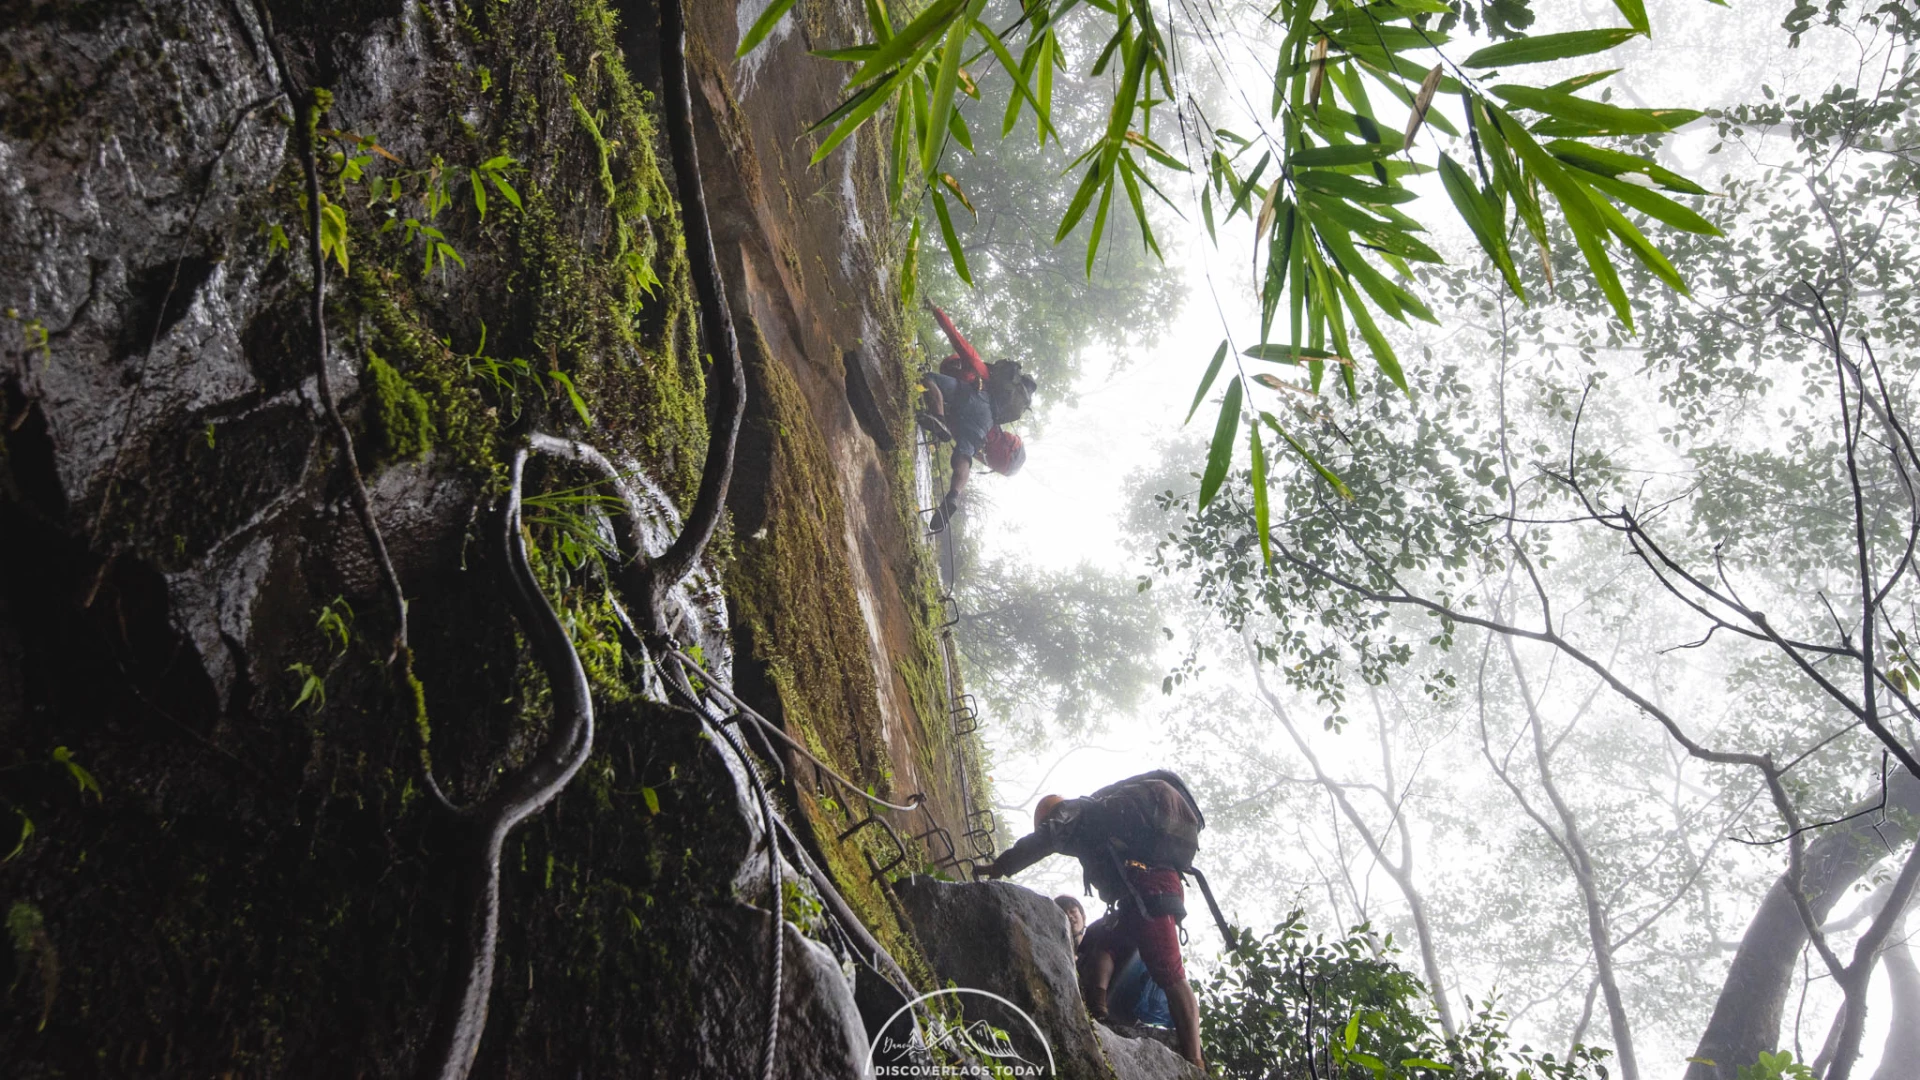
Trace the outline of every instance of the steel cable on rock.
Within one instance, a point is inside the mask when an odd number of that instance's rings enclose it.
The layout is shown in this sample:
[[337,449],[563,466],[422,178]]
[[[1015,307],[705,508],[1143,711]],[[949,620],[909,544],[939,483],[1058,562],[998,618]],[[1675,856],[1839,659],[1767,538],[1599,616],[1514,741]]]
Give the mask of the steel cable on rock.
[[746,772],[760,810],[766,836],[770,902],[770,961],[771,973],[767,1023],[761,1063],[761,1080],[772,1080],[779,1033],[784,971],[784,885],[780,863],[779,825],[760,769],[726,724],[713,718],[689,684],[684,668],[676,668],[661,680],[669,695],[700,717],[704,726],[716,729],[738,759]]
[[[797,863],[819,891],[842,935],[854,943],[855,951],[870,954],[872,962],[861,956],[864,965],[889,982],[908,999],[916,994],[912,981],[887,950],[867,931],[826,874],[808,855],[805,846],[790,827],[776,815],[776,822]],[[703,686],[737,710],[734,717],[717,721],[688,685],[663,676],[661,682],[710,725],[725,732],[733,719],[743,715],[776,736],[848,790],[874,804],[905,813],[925,805],[918,795],[906,806],[885,801],[862,790],[800,746],[787,739],[784,733],[727,689],[711,672],[669,642],[663,650],[663,656],[700,674]],[[615,603],[615,613],[630,632],[639,638],[625,612]]]

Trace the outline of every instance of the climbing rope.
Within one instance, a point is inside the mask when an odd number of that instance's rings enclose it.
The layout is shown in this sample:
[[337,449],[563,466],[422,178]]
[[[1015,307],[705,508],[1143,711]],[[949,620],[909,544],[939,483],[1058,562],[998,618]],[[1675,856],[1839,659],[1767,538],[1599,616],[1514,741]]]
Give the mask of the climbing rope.
[[805,759],[850,792],[875,805],[899,812],[908,813],[925,808],[925,796],[919,793],[912,794],[906,804],[893,803],[864,790],[785,734],[781,727],[757,712],[726,687],[697,661],[675,645],[671,645],[664,654],[679,664],[699,674],[708,691],[722,699],[742,716],[754,722],[762,731]]
[[772,1080],[780,1026],[780,1013],[784,968],[784,889],[779,842],[779,825],[759,766],[747,753],[730,728],[714,720],[691,687],[684,668],[673,670],[662,682],[670,695],[699,715],[705,726],[718,731],[746,772],[760,811],[766,836],[769,885],[770,975],[768,1009],[761,1064],[761,1080]]

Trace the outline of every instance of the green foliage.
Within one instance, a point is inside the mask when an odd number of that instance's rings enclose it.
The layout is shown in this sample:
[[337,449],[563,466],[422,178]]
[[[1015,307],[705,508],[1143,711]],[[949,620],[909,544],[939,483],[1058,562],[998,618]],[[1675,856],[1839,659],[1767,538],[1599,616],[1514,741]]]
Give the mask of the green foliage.
[[25,812],[14,807],[14,812],[20,821],[20,829],[16,845],[6,855],[0,858],[0,863],[8,862],[20,854],[35,832],[35,826],[33,820]]
[[53,748],[52,757],[55,762],[63,766],[83,797],[90,793],[96,800],[103,800],[103,793],[97,781],[89,771],[72,758],[71,750],[64,745]]
[[1565,1059],[1512,1045],[1505,1015],[1485,1004],[1456,1038],[1444,1035],[1421,980],[1395,963],[1391,936],[1382,941],[1364,923],[1336,941],[1311,936],[1302,913],[1296,911],[1266,936],[1243,935],[1211,982],[1199,988],[1203,1045],[1218,1075],[1236,1080],[1292,1080],[1309,1075],[1327,1080],[1433,1080],[1442,1076],[1462,1080],[1605,1080],[1607,1050],[1576,1046]]
[[367,369],[372,381],[374,407],[371,419],[380,459],[388,460],[412,459],[422,457],[432,444],[432,425],[427,400],[399,373],[369,348],[367,352]]
[[325,708],[326,694],[325,676],[314,669],[313,665],[303,662],[295,662],[285,669],[300,679],[300,688],[291,708],[297,709],[302,705],[309,705],[313,713]]
[[346,602],[343,596],[337,596],[332,600],[323,605],[316,620],[316,627],[338,655],[344,653],[351,643],[354,614],[351,605]]
[[40,911],[30,903],[18,901],[10,906],[7,918],[7,924],[10,940],[15,951],[24,954],[32,951],[37,937],[44,932],[44,919]]
[[1736,1080],[1817,1080],[1815,1072],[1807,1065],[1797,1062],[1791,1051],[1769,1052],[1762,1051],[1756,1063],[1738,1067]]
[[[1551,258],[1547,210],[1555,207],[1614,315],[1631,330],[1633,314],[1609,247],[1617,241],[1670,288],[1686,291],[1680,272],[1615,205],[1640,210],[1675,228],[1712,226],[1667,209],[1672,201],[1614,182],[1622,167],[1580,152],[1597,139],[1668,132],[1699,117],[1692,109],[1625,109],[1581,94],[1606,76],[1555,85],[1480,84],[1478,71],[1605,53],[1651,31],[1641,0],[1616,0],[1626,26],[1528,38],[1520,35],[1533,19],[1524,3],[1451,5],[1432,0],[1384,0],[1362,7],[1331,0],[1280,0],[1267,17],[1285,32],[1272,63],[1270,107],[1241,131],[1214,123],[1198,100],[1175,90],[1176,77],[1199,69],[1175,44],[1206,54],[1223,51],[1222,28],[1196,17],[1191,25],[1166,25],[1150,3],[1035,0],[998,31],[985,18],[985,0],[935,0],[897,30],[882,3],[868,4],[869,41],[820,54],[855,66],[844,101],[815,126],[827,133],[813,155],[816,163],[885,110],[892,124],[893,189],[908,206],[929,190],[956,275],[971,285],[973,273],[938,184],[951,176],[940,168],[950,140],[972,149],[954,89],[977,95],[978,77],[959,77],[968,66],[998,70],[1008,83],[1003,135],[1031,108],[1039,141],[1077,138],[1083,148],[1064,170],[1079,181],[1057,219],[1056,245],[1088,222],[1086,271],[1091,273],[1118,186],[1123,189],[1145,248],[1159,253],[1142,191],[1173,205],[1152,177],[1199,172],[1201,214],[1214,235],[1216,204],[1252,225],[1262,312],[1257,342],[1265,346],[1283,309],[1292,363],[1307,367],[1312,392],[1319,392],[1328,359],[1338,359],[1342,387],[1350,396],[1359,390],[1351,360],[1360,344],[1400,391],[1411,386],[1376,314],[1401,323],[1435,318],[1411,289],[1412,264],[1442,261],[1419,236],[1425,225],[1393,205],[1418,202],[1403,178],[1435,169],[1411,153],[1420,129],[1430,126],[1469,145],[1476,172],[1448,167],[1447,194],[1488,258],[1520,293],[1508,239],[1515,223]],[[1090,76],[1114,76],[1104,109],[1054,116],[1053,79],[1063,61],[1062,34],[1097,24]],[[1455,63],[1447,54],[1447,28],[1462,17],[1506,39]],[[1155,110],[1162,110],[1162,139],[1178,132],[1185,159],[1155,139]],[[1235,426],[1242,401],[1233,393],[1218,419],[1222,430]],[[1655,177],[1652,159],[1634,156],[1631,169]],[[1255,408],[1263,421],[1279,428],[1283,416]],[[1380,93],[1394,99],[1394,109],[1375,109]],[[1006,40],[1022,33],[1018,56]],[[1669,190],[1698,191],[1682,180]]]

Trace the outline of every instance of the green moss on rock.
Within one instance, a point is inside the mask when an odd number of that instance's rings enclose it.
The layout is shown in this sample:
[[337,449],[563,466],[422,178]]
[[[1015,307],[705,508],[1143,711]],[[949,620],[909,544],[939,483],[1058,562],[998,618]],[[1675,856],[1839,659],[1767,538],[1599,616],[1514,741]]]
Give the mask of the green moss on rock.
[[423,456],[432,444],[432,427],[428,402],[403,376],[372,350],[368,350],[367,372],[372,384],[373,402],[371,421],[372,433],[377,442],[379,458],[385,461],[416,459]]

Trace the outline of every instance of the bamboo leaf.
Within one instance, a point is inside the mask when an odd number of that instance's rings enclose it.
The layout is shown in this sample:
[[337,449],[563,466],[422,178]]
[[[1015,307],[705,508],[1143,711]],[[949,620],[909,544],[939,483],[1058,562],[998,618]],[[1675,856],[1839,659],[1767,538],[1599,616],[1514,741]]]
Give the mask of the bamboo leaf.
[[1120,172],[1129,200],[1142,234],[1143,246],[1154,254],[1158,260],[1164,261],[1164,257],[1160,251],[1144,206],[1135,174],[1139,168],[1127,157],[1123,156],[1120,163],[1122,167]]
[[1606,69],[1572,77],[1543,88],[1551,92],[1571,93],[1602,81],[1618,73],[1622,69]]
[[1403,134],[1403,144],[1409,148],[1427,117],[1443,71],[1442,65],[1436,64],[1427,74],[1412,104],[1410,115]]
[[[1037,95],[1041,108],[1050,114],[1054,68],[1054,58],[1058,51],[1058,43],[1050,30],[1041,40],[1041,52],[1037,66],[1036,81]],[[1044,146],[1051,124],[1038,132],[1039,143]],[[1054,132],[1056,140],[1059,136]]]
[[524,210],[521,197],[514,187],[504,176],[497,172],[490,172],[489,177],[490,181],[499,193],[517,210]]
[[1615,4],[1633,28],[1641,34],[1650,34],[1650,24],[1643,0],[1615,0]]
[[794,5],[794,0],[773,0],[744,36],[736,52],[736,59],[745,56],[756,48],[788,13]]
[[1142,149],[1154,161],[1171,170],[1181,172],[1191,172],[1190,168],[1184,163],[1175,158],[1153,140],[1137,130],[1128,129],[1124,136],[1127,142]]
[[1366,164],[1378,161],[1392,154],[1393,150],[1384,144],[1368,144],[1323,146],[1294,151],[1288,155],[1287,164],[1290,168],[1299,169]]
[[1363,181],[1351,175],[1324,170],[1308,170],[1295,175],[1295,182],[1302,188],[1335,196],[1355,202],[1375,204],[1399,204],[1415,201],[1418,197],[1415,192],[1399,187],[1385,187]]
[[878,51],[879,43],[866,43],[860,45],[836,49],[820,50],[812,50],[811,55],[824,59],[842,62],[864,62]]
[[905,254],[902,261],[900,290],[903,302],[911,304],[916,291],[917,281],[917,265],[921,228],[921,219],[916,216],[913,220]]
[[1696,212],[1647,188],[1627,182],[1599,175],[1575,172],[1576,178],[1616,199],[1622,203],[1672,227],[1702,235],[1719,236],[1724,235],[1721,230]]
[[896,65],[911,68],[938,43],[941,32],[952,19],[959,15],[968,0],[935,0],[922,13],[887,41],[857,70],[848,83],[849,88],[857,87],[875,78]]
[[825,158],[885,104],[897,87],[912,76],[911,70],[903,68],[892,79],[868,88],[857,96],[859,100],[846,103],[851,107],[843,116],[838,125],[811,157],[810,163],[816,164]]
[[1103,233],[1112,198],[1114,187],[1114,178],[1112,173],[1108,173],[1089,236],[1086,257],[1086,272],[1090,279],[1093,266],[1098,254],[1098,246]]
[[1643,30],[1635,28],[1608,28],[1535,36],[1497,43],[1477,51],[1464,60],[1464,66],[1475,68],[1493,68],[1559,60],[1608,51],[1641,34]]
[[977,211],[971,203],[952,174],[948,173],[942,173],[939,178],[941,183],[948,188],[977,221]]
[[1341,498],[1351,501],[1354,497],[1351,491],[1337,475],[1317,460],[1301,442],[1279,425],[1273,417],[1263,414],[1263,418],[1274,431],[1279,434],[1300,457],[1327,483],[1332,487]]
[[1099,163],[1095,162],[1089,169],[1062,219],[1053,242],[1057,245],[1069,234],[1084,214],[1093,194],[1097,189],[1100,176]]
[[955,108],[949,111],[948,129],[953,138],[970,154],[975,152],[968,127],[960,110]]
[[1368,345],[1374,360],[1403,393],[1411,393],[1402,368],[1390,344],[1374,322],[1363,301],[1358,297],[1349,281],[1335,274],[1334,280],[1348,309],[1352,313],[1355,325]]
[[953,96],[958,83],[958,74],[970,28],[970,21],[956,21],[949,30],[929,104],[929,123],[923,134],[921,153],[921,171],[931,176],[939,157],[949,125],[949,116],[953,108]]
[[1241,355],[1253,359],[1277,363],[1298,364],[1308,361],[1330,361],[1349,366],[1354,363],[1349,357],[1317,348],[1269,343],[1251,347],[1243,351]]
[[910,169],[914,119],[910,103],[911,89],[907,88],[894,93],[895,107],[893,114],[893,141],[889,173],[889,207],[897,207],[904,192],[906,179]]
[[1628,219],[1602,197],[1590,195],[1591,200],[1611,231],[1628,247],[1645,266],[1681,295],[1691,295],[1685,281],[1662,252],[1652,245]]
[[1703,115],[1700,111],[1687,109],[1627,109],[1592,100],[1532,87],[1506,84],[1493,87],[1492,92],[1511,105],[1536,111],[1602,135],[1655,134],[1671,131]]
[[1050,116],[1029,87],[1028,80],[1038,56],[1031,52],[1017,64],[1002,40],[984,20],[976,20],[974,29],[986,40],[1012,81],[1015,93],[1011,95],[1003,121],[1003,138],[1012,131],[1018,120],[1022,101],[1032,105],[1037,117],[1037,123],[1043,135],[1051,128]]
[[1694,195],[1709,194],[1706,190],[1686,178],[1661,167],[1644,158],[1614,149],[1566,139],[1556,139],[1543,147],[1556,157],[1577,168],[1611,178],[1633,173],[1643,174],[1656,184],[1668,190]]
[[1631,307],[1605,249],[1606,221],[1591,197],[1566,171],[1560,163],[1545,151],[1504,112],[1494,108],[1493,114],[1504,128],[1508,128],[1512,146],[1529,169],[1554,196],[1560,206],[1588,264],[1618,316],[1629,330],[1633,329]]
[[1525,292],[1519,279],[1507,244],[1504,214],[1476,188],[1469,174],[1447,154],[1440,156],[1440,175],[1448,195],[1483,249],[1501,271],[1509,286],[1524,304]]
[[934,190],[932,194],[935,211],[942,233],[943,238],[957,275],[971,288],[973,283],[963,249],[960,243],[950,217],[945,198],[940,191]]
[[892,37],[892,25],[885,9],[884,0],[864,0],[869,23],[879,42],[883,44]]
[[1257,422],[1249,425],[1251,465],[1251,484],[1253,492],[1255,524],[1265,565],[1271,567],[1272,563],[1267,476],[1267,461],[1265,449],[1260,438],[1260,426]]
[[1222,485],[1230,465],[1240,417],[1243,391],[1240,379],[1235,376],[1225,393],[1198,495],[1198,507],[1203,508],[1210,503]]
[[1229,349],[1228,341],[1222,340],[1211,360],[1193,400],[1192,406],[1183,424],[1190,422],[1198,407],[1211,387],[1223,365]]

